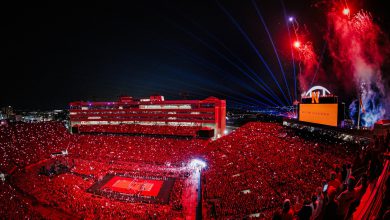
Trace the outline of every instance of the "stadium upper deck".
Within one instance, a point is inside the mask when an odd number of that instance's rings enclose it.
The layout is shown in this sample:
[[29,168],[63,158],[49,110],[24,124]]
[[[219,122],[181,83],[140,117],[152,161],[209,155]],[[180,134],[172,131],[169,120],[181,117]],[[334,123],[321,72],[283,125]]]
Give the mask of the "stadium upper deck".
[[[121,133],[134,133],[134,129],[129,127],[130,125],[143,126],[161,126],[160,128],[178,127],[193,128],[196,133],[209,127],[215,133],[211,136],[219,137],[224,134],[226,123],[226,101],[211,97],[204,100],[165,100],[163,96],[152,96],[148,99],[135,99],[131,97],[122,97],[116,102],[74,102],[70,103],[70,122],[72,131],[76,132],[91,131],[91,129],[85,129],[85,127],[94,127],[93,132],[106,132],[125,125],[127,129],[121,129]],[[141,129],[136,129],[138,133],[143,133]],[[176,134],[173,130],[172,136]]]

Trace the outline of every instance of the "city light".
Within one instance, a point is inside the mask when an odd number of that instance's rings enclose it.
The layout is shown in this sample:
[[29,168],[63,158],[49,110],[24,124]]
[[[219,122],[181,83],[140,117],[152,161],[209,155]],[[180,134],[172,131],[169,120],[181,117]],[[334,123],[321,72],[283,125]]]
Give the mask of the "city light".
[[288,20],[290,21],[288,22],[293,22],[294,18],[295,17],[290,16]]

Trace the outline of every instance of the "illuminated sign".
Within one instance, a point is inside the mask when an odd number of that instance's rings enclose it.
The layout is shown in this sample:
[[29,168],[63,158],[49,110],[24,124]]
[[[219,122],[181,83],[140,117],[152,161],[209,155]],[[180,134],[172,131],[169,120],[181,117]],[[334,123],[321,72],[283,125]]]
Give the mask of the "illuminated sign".
[[313,92],[316,92],[317,91],[320,96],[321,94],[318,92],[321,91],[322,93],[322,96],[328,95],[326,94],[331,94],[325,87],[319,86],[314,86],[308,90],[305,95],[305,96],[310,97],[308,96],[312,97]]
[[313,91],[311,94],[312,100],[313,105],[315,103],[319,103],[319,92],[318,91],[316,92]]
[[322,96],[324,96],[328,94],[330,94],[329,89],[328,91],[325,87],[319,86],[314,86],[307,91],[305,95],[307,97],[311,97],[312,100],[311,103],[316,104],[320,103],[319,102],[319,98],[322,91]]
[[338,118],[338,104],[300,104],[299,109],[299,121],[307,122],[326,125],[333,126],[337,126]]

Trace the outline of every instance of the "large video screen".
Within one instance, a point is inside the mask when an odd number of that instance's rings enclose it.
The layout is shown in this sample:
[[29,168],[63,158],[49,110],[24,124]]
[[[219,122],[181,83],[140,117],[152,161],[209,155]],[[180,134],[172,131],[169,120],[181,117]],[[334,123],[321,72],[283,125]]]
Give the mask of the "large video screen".
[[338,104],[300,104],[299,107],[299,121],[307,122],[326,125],[333,126],[337,126],[338,118]]

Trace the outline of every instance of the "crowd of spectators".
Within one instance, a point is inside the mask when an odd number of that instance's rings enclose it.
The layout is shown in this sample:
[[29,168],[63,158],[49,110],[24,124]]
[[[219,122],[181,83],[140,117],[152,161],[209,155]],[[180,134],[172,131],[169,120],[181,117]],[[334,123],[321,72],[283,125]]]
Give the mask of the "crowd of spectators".
[[[286,198],[288,198],[288,206],[294,211],[292,217],[305,220],[305,216],[313,219],[323,213],[311,211],[313,207],[324,206],[324,202],[319,205],[318,200],[323,197],[322,189],[332,172],[332,177],[329,181],[329,190],[337,192],[334,196],[339,196],[347,186],[347,180],[352,179],[352,162],[355,161],[353,152],[357,152],[361,150],[352,144],[321,141],[316,142],[312,139],[303,138],[294,132],[274,123],[248,123],[231,134],[209,144],[207,158],[210,169],[204,172],[203,189],[204,197],[209,207],[209,215],[219,218],[233,218],[256,217],[270,219]],[[379,166],[372,163],[373,177],[378,174],[376,170]],[[291,215],[291,210],[284,208],[285,215]],[[347,203],[346,213],[340,213],[340,215],[347,215],[349,206]],[[335,182],[336,176],[340,183]],[[374,157],[369,160],[375,161]]]
[[198,134],[196,133],[202,128],[198,126],[171,126],[165,125],[151,126],[147,125],[129,124],[119,124],[117,125],[93,125],[95,126],[84,125],[78,126],[79,132],[90,133],[107,133],[138,134],[159,135],[182,136],[194,137]]
[[[6,127],[0,127],[0,153],[2,154],[0,168],[2,173],[9,174],[13,167],[17,166],[19,171],[12,175],[12,180],[1,183],[3,188],[10,189],[10,193],[1,194],[8,199],[1,199],[1,204],[13,211],[12,207],[35,210],[36,209],[27,203],[21,207],[19,203],[12,203],[18,198],[24,197],[13,192],[18,188],[23,193],[36,198],[38,203],[58,209],[60,213],[70,216],[75,216],[83,218],[103,217],[107,218],[152,219],[183,219],[182,191],[184,186],[183,180],[188,176],[188,172],[175,172],[174,170],[183,166],[207,145],[208,141],[202,139],[115,135],[71,135],[62,124],[57,122],[29,123],[22,123],[11,124]],[[98,197],[86,192],[87,188],[100,179],[109,172],[126,173],[130,175],[141,175],[171,177],[178,178],[174,185],[169,204],[165,205],[157,204],[133,203],[125,203],[108,198]],[[42,168],[49,167],[52,160],[60,160],[65,165],[71,165],[71,172],[50,177],[39,174]],[[3,216],[9,218],[17,218],[19,212],[9,212],[4,210]],[[66,151],[68,155],[60,155],[61,151]],[[158,169],[159,165],[166,168]],[[27,212],[19,211],[20,215]],[[11,204],[4,204],[11,200]]]
[[40,219],[41,216],[32,206],[31,200],[25,198],[21,193],[16,190],[9,184],[4,182],[0,182],[0,204],[1,208],[0,211],[0,215],[2,219],[24,219],[27,217],[31,219]]
[[[221,219],[264,218],[288,219],[292,218],[307,219],[328,219],[333,216],[341,219],[350,215],[356,207],[369,182],[374,180],[380,172],[380,159],[376,154],[346,143],[306,138],[276,123],[264,123],[254,122],[248,123],[230,134],[214,141],[194,138],[183,138],[95,134],[70,134],[62,124],[57,122],[47,122],[30,124],[18,123],[0,127],[0,172],[7,174],[16,167],[20,170],[11,176],[13,181],[5,181],[0,183],[2,198],[0,204],[12,211],[2,210],[1,214],[7,218],[17,218],[21,216],[36,216],[40,214],[30,202],[24,201],[20,190],[36,198],[38,202],[44,204],[65,215],[86,218],[93,218],[99,216],[105,218],[154,219],[183,219],[182,191],[187,185],[179,179],[186,179],[186,172],[176,172],[171,169],[183,167],[185,163],[195,158],[204,158],[207,162],[207,169],[202,174],[202,187],[203,203],[207,208],[207,217]],[[175,181],[169,205],[137,203],[127,203],[86,193],[90,186],[109,172],[175,177],[181,181]],[[39,175],[39,166],[28,168],[31,164],[43,163],[55,153],[64,150],[69,153],[66,157],[72,165],[72,172],[50,177]],[[368,172],[360,178],[354,179],[352,171],[357,165],[367,166]],[[322,190],[326,184],[327,190]]]
[[10,171],[14,166],[23,167],[30,164],[33,164],[45,158],[49,158],[51,153],[60,151],[63,147],[63,144],[68,142],[72,136],[67,131],[65,127],[60,123],[53,123],[18,123],[5,126],[0,126],[0,154],[2,155],[0,158],[0,170],[6,173]]
[[[183,219],[183,213],[176,207],[180,207],[181,200],[179,188],[183,185],[183,180],[178,178],[175,182],[174,189],[179,191],[172,193],[169,204],[165,205],[159,204],[120,202],[124,200],[109,199],[111,197],[98,196],[91,193],[86,193],[88,188],[92,186],[97,180],[93,177],[86,175],[79,175],[83,173],[66,173],[50,178],[41,175],[37,175],[36,168],[32,168],[29,172],[22,172],[18,173],[13,176],[13,181],[17,187],[37,199],[39,203],[60,210],[64,214],[72,218],[93,219],[97,218],[106,219],[122,218],[129,219]],[[108,170],[108,165],[103,163],[97,163],[87,164],[86,161],[76,161],[75,166],[99,165],[104,170]],[[157,172],[152,172],[142,171],[142,175],[147,176],[155,175]],[[141,171],[135,171],[128,174],[141,175]]]
[[127,136],[105,135],[75,135],[67,142],[63,143],[62,147],[68,149],[69,153],[76,157],[85,159],[107,161],[134,161],[148,163],[160,164],[171,163],[172,165],[186,161],[192,158],[194,154],[204,147],[208,140],[194,139],[181,139],[165,137],[157,138],[145,136]]

